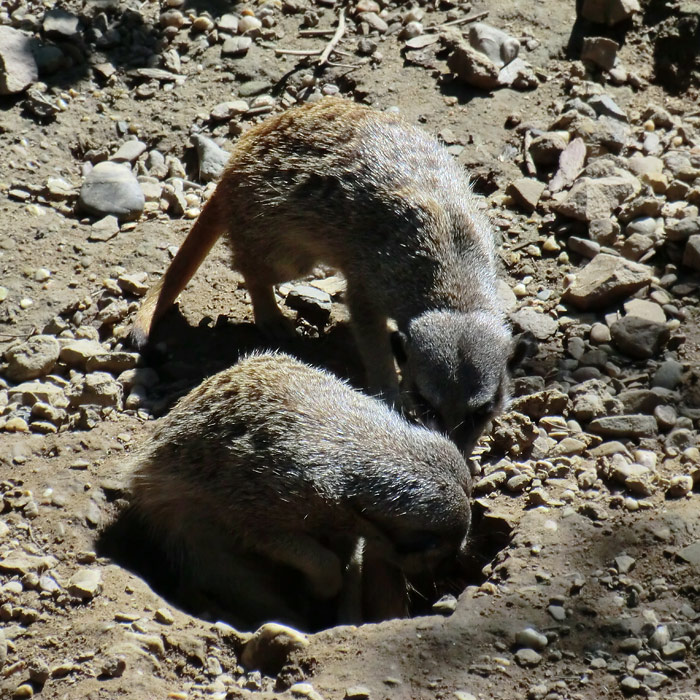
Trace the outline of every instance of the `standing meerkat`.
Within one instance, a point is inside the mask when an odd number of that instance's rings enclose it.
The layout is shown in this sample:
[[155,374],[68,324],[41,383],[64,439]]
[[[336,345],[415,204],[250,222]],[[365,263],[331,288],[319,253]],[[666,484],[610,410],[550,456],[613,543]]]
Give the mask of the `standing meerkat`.
[[[429,425],[447,434],[468,454],[488,421],[507,400],[509,368],[520,360],[526,348],[513,339],[498,296],[493,234],[484,215],[478,209],[465,172],[434,138],[396,116],[341,99],[329,98],[275,115],[244,133],[236,143],[220,182],[161,280],[149,292],[135,318],[131,336],[137,346],[144,346],[154,322],[171,306],[220,236],[226,233],[233,255],[233,266],[244,276],[253,306],[256,324],[270,336],[279,338],[289,332],[289,325],[276,303],[273,285],[305,276],[319,262],[339,269],[347,279],[347,301],[357,344],[366,370],[368,388],[393,404],[400,400],[394,355],[402,368],[401,399]],[[393,319],[399,328],[391,344],[386,320]]]
[[137,457],[132,480],[132,508],[139,521],[172,551],[195,589],[208,586],[213,595],[257,622],[276,618],[296,622],[297,613],[280,592],[280,569],[293,571],[303,583],[294,588],[319,601],[341,596],[345,575],[361,548],[366,552],[362,578],[373,577],[373,565],[380,580],[392,579],[394,591],[374,591],[384,608],[370,613],[373,619],[399,614],[406,595],[403,575],[425,573],[464,550],[470,523],[471,478],[465,461],[454,444],[440,434],[408,422],[384,404],[353,389],[329,373],[308,366],[282,353],[251,355],[232,368],[211,377],[180,400],[167,416],[159,421],[153,435]]

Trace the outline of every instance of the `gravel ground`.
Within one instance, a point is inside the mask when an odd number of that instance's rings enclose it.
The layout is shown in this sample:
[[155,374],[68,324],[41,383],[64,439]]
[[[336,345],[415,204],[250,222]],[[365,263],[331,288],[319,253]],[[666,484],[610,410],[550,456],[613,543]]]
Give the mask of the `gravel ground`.
[[[639,696],[680,700],[700,699],[700,525],[695,498],[700,487],[700,215],[700,117],[698,113],[698,3],[612,0],[565,2],[351,2],[343,5],[344,31],[334,46],[341,4],[332,0],[235,3],[173,0],[146,3],[94,0],[48,5],[22,0],[0,5],[0,322],[0,688],[3,697],[96,698],[494,698],[562,699]],[[177,397],[245,352],[263,347],[241,277],[230,270],[226,248],[217,246],[154,337],[155,351],[143,357],[127,344],[128,317],[169,260],[213,189],[231,143],[252,124],[291,105],[335,94],[394,111],[437,136],[468,171],[500,241],[504,298],[516,329],[532,331],[541,346],[514,379],[514,400],[475,449],[474,553],[469,570],[415,604],[416,618],[300,635],[268,626],[255,636],[229,627],[195,601],[178,601],[161,560],[138,561],[139,537],[106,554],[98,537],[124,507],[130,454]],[[362,385],[362,373],[347,326],[343,281],[330,270],[318,270],[308,279],[279,287],[279,300],[300,334],[287,350]]]

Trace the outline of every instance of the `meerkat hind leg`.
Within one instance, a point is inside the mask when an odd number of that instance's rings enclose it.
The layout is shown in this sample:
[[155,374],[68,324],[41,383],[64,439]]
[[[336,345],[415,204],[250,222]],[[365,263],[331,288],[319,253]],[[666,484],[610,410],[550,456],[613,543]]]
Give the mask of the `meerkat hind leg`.
[[256,326],[271,340],[280,341],[288,340],[295,336],[294,324],[283,314],[277,303],[272,285],[256,282],[251,282],[246,278],[247,287],[251,298]]
[[315,596],[324,600],[334,597],[342,588],[342,567],[340,559],[334,552],[324,546],[308,535],[301,533],[277,533],[264,536],[256,536],[255,549],[278,563],[287,565],[303,573],[308,581],[311,593]]
[[389,331],[387,325],[388,318],[377,310],[376,306],[360,291],[355,288],[351,290],[349,285],[347,301],[351,316],[353,330],[357,346],[365,368],[368,390],[381,398],[393,408],[399,404],[399,388],[395,362],[391,347]]

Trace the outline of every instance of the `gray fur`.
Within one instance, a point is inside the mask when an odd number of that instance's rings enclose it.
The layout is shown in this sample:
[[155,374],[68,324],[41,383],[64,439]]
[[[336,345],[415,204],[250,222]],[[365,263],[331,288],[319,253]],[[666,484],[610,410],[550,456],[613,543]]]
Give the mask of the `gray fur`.
[[210,378],[179,401],[168,416],[160,420],[150,441],[138,456],[133,479],[133,505],[143,519],[190,562],[191,576],[205,581],[220,580],[218,593],[233,594],[239,608],[243,602],[261,614],[277,608],[280,616],[293,621],[292,613],[271,591],[274,565],[284,565],[300,572],[312,598],[330,599],[342,592],[345,569],[351,565],[362,537],[367,561],[377,560],[408,575],[426,571],[464,548],[469,527],[471,482],[468,468],[456,447],[441,435],[409,423],[380,402],[355,391],[329,373],[309,367],[283,354],[253,355],[228,370]]

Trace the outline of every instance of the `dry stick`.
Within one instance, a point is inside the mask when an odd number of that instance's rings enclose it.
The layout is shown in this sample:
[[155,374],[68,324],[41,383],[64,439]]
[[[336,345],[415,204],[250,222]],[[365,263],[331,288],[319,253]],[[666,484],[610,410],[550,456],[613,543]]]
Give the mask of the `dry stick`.
[[479,21],[479,20],[483,19],[489,15],[489,11],[484,11],[479,13],[462,18],[454,20],[449,21],[438,26],[441,28]]
[[275,55],[288,55],[305,57],[318,56],[322,55],[322,50],[303,50],[281,49],[275,49]]
[[344,34],[345,32],[345,13],[344,8],[341,8],[338,17],[338,25],[334,34],[319,58],[319,66],[323,66],[328,63],[329,58],[331,54]]
[[335,33],[333,29],[308,29],[304,30],[299,30],[299,36],[331,36]]
[[530,151],[530,147],[532,143],[532,135],[529,129],[525,133],[523,143],[523,156],[527,171],[530,176],[535,176],[537,173],[536,167]]
[[486,11],[455,20],[448,21],[442,24],[429,26],[424,30],[427,32],[436,32],[448,27],[480,21],[489,15],[489,11]]
[[[344,52],[340,52],[335,48],[345,32],[345,20],[344,9],[340,9],[338,20],[338,25],[326,47],[322,50],[304,50],[282,49],[275,49],[276,55],[287,55],[303,57],[313,57],[318,56],[318,66],[330,65],[329,58],[333,52],[343,55],[349,55]],[[325,34],[327,30],[322,30]]]

